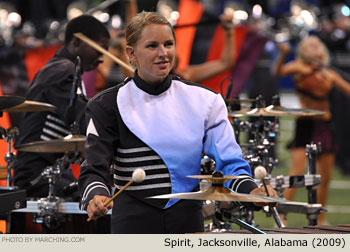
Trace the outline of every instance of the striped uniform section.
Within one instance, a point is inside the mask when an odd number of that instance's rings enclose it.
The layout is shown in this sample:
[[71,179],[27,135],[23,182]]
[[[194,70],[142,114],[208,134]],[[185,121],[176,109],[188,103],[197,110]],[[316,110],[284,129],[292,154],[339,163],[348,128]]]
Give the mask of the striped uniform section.
[[[245,178],[241,178],[233,180],[231,185],[230,187],[233,191],[237,192],[244,191],[246,190],[242,190],[243,187],[248,186],[252,184],[255,184],[254,179],[250,177],[243,177]],[[235,205],[241,206],[242,204],[239,202],[231,202]]]
[[88,203],[86,200],[88,196],[91,191],[98,188],[102,188],[106,190],[109,194],[110,192],[107,186],[104,184],[98,181],[97,181],[88,185],[85,189],[81,200],[82,204],[80,208],[82,210],[86,208]]
[[148,147],[140,147],[138,148],[127,148],[129,149],[118,148],[116,156],[114,156],[114,162],[113,166],[114,172],[114,186],[119,189],[132,179],[132,175],[133,171],[137,168],[141,168],[146,172],[146,176],[143,182],[139,183],[135,183],[125,189],[128,190],[141,190],[150,189],[171,188],[170,177],[168,169],[158,154]]
[[41,136],[40,137],[41,140],[48,140],[59,139],[64,137],[70,134],[70,131],[62,120],[58,118],[57,114],[54,112],[50,111],[47,115],[46,119]]

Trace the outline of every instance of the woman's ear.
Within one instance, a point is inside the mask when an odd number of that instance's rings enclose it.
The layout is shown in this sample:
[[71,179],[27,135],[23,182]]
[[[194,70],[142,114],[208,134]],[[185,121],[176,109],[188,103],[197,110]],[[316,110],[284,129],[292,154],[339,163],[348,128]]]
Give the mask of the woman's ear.
[[136,59],[135,53],[133,47],[129,46],[126,46],[126,53],[130,60],[132,60]]

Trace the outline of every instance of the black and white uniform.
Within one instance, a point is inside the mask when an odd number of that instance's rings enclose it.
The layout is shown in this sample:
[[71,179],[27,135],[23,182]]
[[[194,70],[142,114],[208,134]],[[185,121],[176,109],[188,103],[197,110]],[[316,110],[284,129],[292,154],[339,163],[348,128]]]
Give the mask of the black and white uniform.
[[[112,216],[112,233],[176,233],[197,232],[203,230],[202,201],[180,201],[176,199],[165,200],[147,199],[148,196],[164,194],[189,192],[198,190],[199,180],[186,177],[200,174],[202,152],[213,158],[216,163],[216,169],[221,171],[226,175],[251,175],[249,165],[241,156],[241,150],[235,140],[232,127],[227,117],[227,109],[221,95],[199,85],[168,76],[165,81],[157,86],[153,86],[143,81],[136,72],[134,79],[128,79],[123,83],[104,91],[89,101],[86,112],[87,128],[86,159],[82,165],[79,186],[81,193],[81,208],[86,210],[90,200],[96,195],[110,196],[110,180],[118,190],[131,179],[133,171],[137,168],[145,169],[146,175],[144,182],[132,184],[116,198]],[[224,186],[230,186],[237,191],[248,193],[257,186],[251,178],[228,182]]]
[[[28,112],[23,115],[19,129],[19,136],[16,141],[15,146],[36,141],[42,141],[62,138],[70,134],[70,122],[66,122],[65,113],[70,101],[75,63],[75,59],[63,46],[55,55],[36,75],[29,87],[26,94],[26,100],[42,102],[52,104],[57,108],[53,111],[45,112]],[[27,190],[28,197],[43,197],[48,195],[48,179],[42,177],[39,182],[35,182],[45,168],[54,164],[58,158],[62,157],[63,153],[46,153],[24,152],[19,151],[17,155],[14,167],[14,185]],[[87,100],[81,93],[75,103],[75,119],[79,126],[81,134],[85,135],[86,130],[85,117],[84,114]],[[56,185],[57,193],[62,193],[63,188],[76,180],[73,175],[71,169],[61,169],[61,176]],[[31,185],[32,181],[36,185]],[[83,93],[83,89],[79,92]]]

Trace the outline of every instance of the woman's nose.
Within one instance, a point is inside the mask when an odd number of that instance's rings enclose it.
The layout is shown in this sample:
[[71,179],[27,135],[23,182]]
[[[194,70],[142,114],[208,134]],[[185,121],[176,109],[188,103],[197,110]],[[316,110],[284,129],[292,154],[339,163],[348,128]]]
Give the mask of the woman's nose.
[[158,49],[158,56],[161,57],[165,57],[167,55],[167,51],[165,47],[163,46],[159,46]]

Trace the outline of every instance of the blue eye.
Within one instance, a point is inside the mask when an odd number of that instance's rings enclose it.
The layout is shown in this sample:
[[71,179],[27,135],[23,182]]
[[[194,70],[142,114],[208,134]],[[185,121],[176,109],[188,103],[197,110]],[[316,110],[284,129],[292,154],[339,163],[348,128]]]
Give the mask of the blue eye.
[[156,48],[158,46],[155,44],[150,44],[146,46],[148,47],[146,48]]

